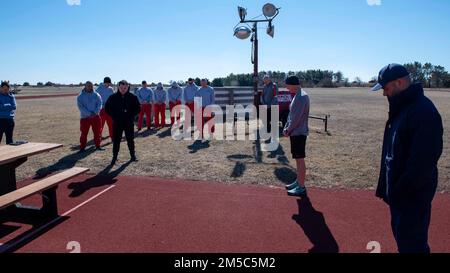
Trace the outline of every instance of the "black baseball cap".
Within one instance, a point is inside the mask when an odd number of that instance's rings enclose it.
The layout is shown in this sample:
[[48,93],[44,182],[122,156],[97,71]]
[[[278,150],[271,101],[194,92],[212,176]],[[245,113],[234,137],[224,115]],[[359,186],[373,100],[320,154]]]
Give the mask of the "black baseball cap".
[[378,91],[383,88],[390,82],[407,76],[410,75],[409,71],[402,65],[393,63],[395,64],[390,64],[381,69],[379,73],[378,79],[378,83],[370,90],[374,91]]
[[188,81],[194,81],[194,79],[193,78],[189,78]]
[[292,76],[290,76],[286,78],[285,83],[287,85],[292,85],[297,86],[295,85],[300,85],[300,81],[299,77],[298,77],[294,75]]
[[111,84],[112,82],[112,81],[110,77],[105,77],[103,83],[106,83]]

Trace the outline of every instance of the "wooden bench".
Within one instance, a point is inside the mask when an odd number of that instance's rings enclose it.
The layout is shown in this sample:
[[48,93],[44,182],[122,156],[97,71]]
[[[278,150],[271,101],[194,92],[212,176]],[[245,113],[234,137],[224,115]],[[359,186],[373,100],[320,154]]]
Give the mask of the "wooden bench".
[[[88,172],[89,168],[83,168],[75,167],[57,174],[11,192],[0,196],[0,210],[6,210],[10,209],[17,210],[25,210],[32,213],[37,213],[41,216],[50,217],[57,217],[58,215],[56,192],[58,185],[79,175]],[[18,202],[37,193],[42,194],[43,205],[41,209],[26,208],[16,204]]]

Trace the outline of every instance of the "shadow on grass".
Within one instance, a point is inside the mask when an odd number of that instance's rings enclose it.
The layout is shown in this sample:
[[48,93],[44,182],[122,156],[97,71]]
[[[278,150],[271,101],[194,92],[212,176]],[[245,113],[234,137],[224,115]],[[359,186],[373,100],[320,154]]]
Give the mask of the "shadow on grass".
[[150,129],[152,130],[144,130],[140,132],[135,132],[135,138],[140,137],[144,138],[156,134],[156,130]]
[[210,141],[207,141],[203,142],[200,140],[196,140],[191,146],[190,144],[187,148],[191,151],[188,153],[192,154],[196,153],[201,150],[210,148]]
[[274,173],[278,180],[287,185],[288,185],[294,182],[297,178],[297,174],[295,170],[291,167],[287,167],[275,168]]
[[[105,143],[105,140],[109,139],[109,137],[102,137],[102,140],[101,147],[106,147],[112,145],[112,143],[113,142],[109,141]],[[91,149],[93,149],[95,148],[95,144],[93,140],[89,140],[91,141],[88,141],[86,147],[89,147],[85,150]],[[80,145],[74,145],[70,148],[71,150],[72,151],[79,151],[81,147]]]
[[89,147],[91,148],[87,149],[83,152],[77,152],[66,156],[60,159],[54,164],[50,166],[43,168],[40,169],[36,171],[34,179],[41,179],[53,173],[64,170],[72,168],[77,164],[77,162],[87,157],[96,151],[94,147]]
[[315,210],[309,198],[302,198],[297,200],[299,212],[297,215],[293,215],[292,218],[303,230],[305,234],[313,245],[313,247],[309,251],[309,253],[339,253],[339,247],[334,237],[325,220],[323,213],[319,211]]
[[91,189],[106,186],[115,184],[117,181],[116,177],[126,169],[126,168],[133,162],[129,161],[124,164],[117,169],[113,171],[111,171],[113,167],[112,165],[107,166],[107,167],[95,176],[84,181],[71,183],[67,187],[72,190],[69,197],[73,198],[78,197],[82,195]]
[[245,164],[240,162],[236,162],[235,166],[232,172],[231,177],[234,178],[242,177],[246,169],[246,165]]
[[160,138],[165,138],[171,136],[171,128],[166,129],[165,131],[161,132],[158,134],[156,135]]

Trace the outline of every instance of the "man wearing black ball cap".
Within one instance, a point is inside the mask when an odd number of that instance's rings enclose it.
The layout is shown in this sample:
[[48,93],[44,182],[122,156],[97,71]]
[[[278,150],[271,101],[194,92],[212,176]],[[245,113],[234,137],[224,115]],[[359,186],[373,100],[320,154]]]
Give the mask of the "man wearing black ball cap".
[[443,127],[440,114],[432,102],[425,96],[421,83],[413,83],[409,73],[405,67],[397,64],[390,64],[380,71],[377,85],[372,88],[373,91],[384,90],[384,94],[389,100],[389,117],[385,129],[381,163],[381,169],[376,196],[381,198],[389,205],[391,213],[391,227],[400,253],[430,253],[428,242],[428,232],[431,216],[432,201],[436,192],[438,181],[438,170],[437,165],[443,149]]

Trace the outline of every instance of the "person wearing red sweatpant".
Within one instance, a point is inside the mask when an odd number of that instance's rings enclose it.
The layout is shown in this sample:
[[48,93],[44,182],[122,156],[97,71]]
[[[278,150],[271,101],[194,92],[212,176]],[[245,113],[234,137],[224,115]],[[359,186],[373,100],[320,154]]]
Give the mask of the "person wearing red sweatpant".
[[[201,115],[202,113],[202,117],[200,120],[201,124],[197,127],[201,130],[201,134],[202,138],[204,137],[203,132],[205,124],[210,120],[214,118],[212,117],[203,117],[204,115],[205,109],[207,106],[215,104],[215,93],[213,88],[208,85],[208,80],[206,79],[202,79],[201,82],[201,87],[196,93],[195,98],[196,96],[196,101],[199,100],[201,101],[201,105],[199,105],[195,106],[201,108],[202,110]],[[211,133],[214,133],[214,126],[212,126],[211,131]]]
[[100,135],[103,136],[103,132],[105,124],[106,123],[108,127],[109,135],[109,136],[113,142],[113,122],[111,117],[106,113],[105,108],[106,103],[110,96],[114,94],[114,91],[112,87],[111,88],[112,81],[109,77],[105,77],[103,83],[97,88],[96,92],[101,96],[102,100],[102,108],[100,112],[101,122],[102,120],[101,126],[101,130]]
[[153,96],[153,92],[148,86],[146,81],[142,81],[142,86],[136,93],[137,97],[141,106],[141,112],[139,113],[138,124],[138,131],[142,130],[144,115],[146,116],[146,121],[147,129],[150,130],[151,128],[152,110]]
[[102,105],[102,100],[99,94],[94,91],[92,82],[87,81],[85,87],[81,92],[77,98],[77,103],[80,113],[81,118],[80,121],[80,129],[81,133],[80,140],[80,152],[85,151],[87,143],[87,137],[91,127],[94,134],[94,142],[97,150],[103,150],[101,147],[101,122],[100,112]]
[[187,85],[184,89],[183,96],[185,104],[190,111],[192,116],[194,113],[194,101],[195,95],[199,88],[198,87],[195,83],[193,78],[189,78],[188,81]]
[[171,125],[173,126],[175,122],[175,117],[176,117],[177,123],[180,119],[181,115],[181,111],[179,110],[174,113],[172,112],[174,108],[178,105],[181,105],[182,92],[183,92],[182,88],[179,86],[177,82],[173,81],[172,84],[171,88],[168,89],[169,105],[169,107],[171,115]]
[[[162,83],[158,83],[157,87],[154,92],[155,104],[155,127],[159,129],[165,127],[166,123],[165,110],[166,112],[166,98],[167,100],[166,90],[164,90]],[[160,123],[160,119],[161,117],[161,121]]]

